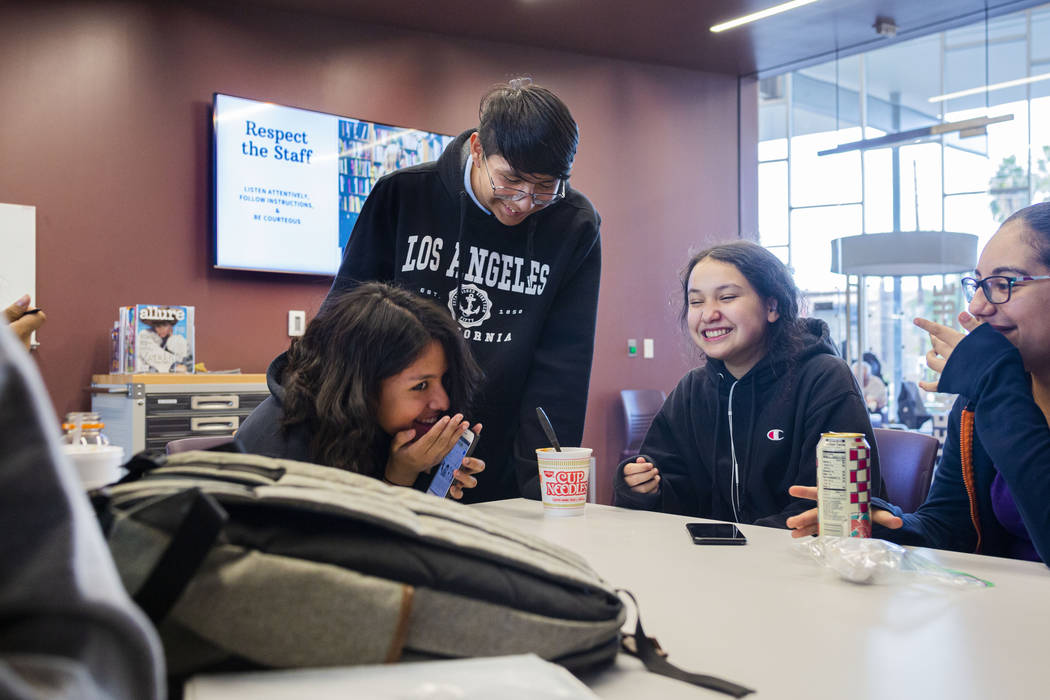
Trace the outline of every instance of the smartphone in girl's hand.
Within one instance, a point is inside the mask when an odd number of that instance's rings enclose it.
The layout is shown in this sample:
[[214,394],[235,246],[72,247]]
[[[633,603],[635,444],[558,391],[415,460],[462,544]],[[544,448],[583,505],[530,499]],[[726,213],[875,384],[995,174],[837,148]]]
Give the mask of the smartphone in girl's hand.
[[477,435],[472,431],[467,429],[458,439],[453,447],[436,468],[431,483],[426,492],[443,498],[447,496],[454,479],[454,471],[462,465],[463,459],[471,455],[477,442]]

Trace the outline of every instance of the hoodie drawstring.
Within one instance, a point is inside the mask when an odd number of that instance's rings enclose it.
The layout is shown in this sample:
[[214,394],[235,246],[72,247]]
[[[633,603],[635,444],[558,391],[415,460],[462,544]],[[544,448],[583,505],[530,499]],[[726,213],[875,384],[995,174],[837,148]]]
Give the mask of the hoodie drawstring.
[[452,306],[453,318],[458,324],[464,274],[464,269],[466,265],[462,243],[465,226],[467,199],[467,194],[465,190],[460,190],[459,195],[459,222],[457,238],[455,250],[458,257],[457,276],[457,285],[455,297],[455,302]]
[[729,432],[731,451],[732,466],[730,490],[731,504],[733,511],[735,522],[740,522],[738,511],[738,506],[740,498],[739,487],[739,471],[737,458],[735,448],[733,425],[733,395],[739,380],[735,380],[730,388],[728,402],[728,410]]
[[528,224],[526,246],[526,250],[527,260],[531,262],[534,258],[534,236],[537,222],[536,217],[530,216],[528,220]]
[[[741,475],[741,463],[736,454],[733,424],[733,394],[740,380],[735,380],[730,388],[728,403],[728,410],[729,432],[732,466],[731,473],[730,496],[735,522],[740,522],[744,514],[741,493],[741,482],[747,483],[747,474]],[[751,463],[755,428],[757,424],[757,382],[750,381],[751,390],[750,411],[745,442],[747,446],[743,461],[745,466]],[[716,460],[711,464],[717,464]]]
[[[722,419],[722,414],[720,408],[720,388],[721,384],[725,379],[721,372],[717,373],[719,386],[716,390],[716,396],[718,407],[714,412],[714,428],[711,434],[715,437],[710,442],[710,451],[709,464],[713,465],[717,465],[718,449],[718,444],[720,436],[720,430]],[[713,467],[710,471],[710,493],[715,494],[719,494],[718,481],[718,469]]]

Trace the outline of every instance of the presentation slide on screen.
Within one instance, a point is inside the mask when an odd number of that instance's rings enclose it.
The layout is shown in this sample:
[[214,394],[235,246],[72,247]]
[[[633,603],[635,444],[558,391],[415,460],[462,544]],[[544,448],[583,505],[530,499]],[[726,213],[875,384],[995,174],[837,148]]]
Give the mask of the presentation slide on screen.
[[403,167],[436,159],[452,137],[218,94],[214,104],[215,166],[215,239],[216,267],[330,275],[336,272],[362,206],[375,181],[384,174]]

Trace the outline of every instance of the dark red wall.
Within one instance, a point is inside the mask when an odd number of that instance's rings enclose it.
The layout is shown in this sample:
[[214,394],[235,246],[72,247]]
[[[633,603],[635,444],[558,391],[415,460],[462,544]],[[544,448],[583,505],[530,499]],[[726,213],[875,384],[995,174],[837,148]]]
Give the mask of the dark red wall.
[[[745,168],[738,167],[738,103],[751,110],[751,86],[740,101],[735,77],[358,24],[344,20],[267,10],[161,7],[124,3],[73,3],[0,8],[0,201],[37,206],[37,298],[49,315],[37,357],[58,413],[87,407],[89,375],[106,370],[110,330],[119,305],[139,302],[192,304],[197,307],[198,358],[212,368],[261,372],[285,344],[288,309],[315,310],[326,292],[328,279],[214,271],[209,266],[210,104],[213,91],[452,134],[476,123],[477,100],[488,85],[525,73],[563,96],[581,126],[581,141],[572,183],[591,198],[603,216],[604,263],[595,360],[585,439],[599,457],[599,498],[610,499],[609,475],[622,442],[618,391],[622,388],[672,388],[691,362],[675,320],[676,273],[691,249],[738,235],[738,192],[754,202],[754,117],[744,122]],[[626,339],[655,338],[656,360],[626,357]],[[753,214],[746,215],[744,230],[753,230]]]

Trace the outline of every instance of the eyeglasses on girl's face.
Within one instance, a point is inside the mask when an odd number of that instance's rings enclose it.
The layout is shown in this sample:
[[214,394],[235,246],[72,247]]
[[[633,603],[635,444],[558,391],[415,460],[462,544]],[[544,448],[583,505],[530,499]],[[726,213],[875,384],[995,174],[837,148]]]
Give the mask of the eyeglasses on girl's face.
[[992,304],[1003,304],[1010,300],[1015,283],[1050,279],[1050,275],[1009,277],[1007,276],[995,275],[979,279],[968,277],[962,278],[961,282],[965,296],[968,302],[972,301],[976,294],[977,289],[980,288],[988,302]]

